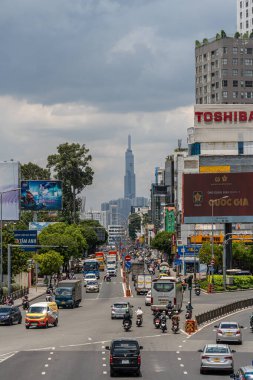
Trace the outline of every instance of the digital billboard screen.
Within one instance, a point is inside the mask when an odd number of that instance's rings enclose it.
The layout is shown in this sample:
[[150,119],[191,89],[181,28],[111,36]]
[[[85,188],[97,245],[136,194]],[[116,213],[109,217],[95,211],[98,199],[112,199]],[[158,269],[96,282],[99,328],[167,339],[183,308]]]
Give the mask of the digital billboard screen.
[[248,172],[242,173],[219,173],[197,174],[183,174],[183,219],[184,223],[237,223],[244,222],[253,223],[253,173]]
[[30,180],[26,181],[21,181],[21,210],[45,211],[62,210],[62,181],[52,180],[47,181],[45,180]]

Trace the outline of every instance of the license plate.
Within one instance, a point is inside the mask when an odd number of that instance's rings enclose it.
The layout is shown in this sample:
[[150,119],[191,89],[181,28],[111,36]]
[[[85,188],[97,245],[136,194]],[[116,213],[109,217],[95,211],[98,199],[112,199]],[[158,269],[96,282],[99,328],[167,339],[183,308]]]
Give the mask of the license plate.
[[213,361],[216,362],[220,362],[220,358],[214,358]]
[[62,300],[61,304],[65,304],[67,302],[63,301]]
[[33,326],[37,326],[37,323],[32,323],[29,325]]
[[122,360],[122,364],[129,364],[129,360]]
[[234,335],[233,334],[232,332],[229,332],[225,335],[230,336]]

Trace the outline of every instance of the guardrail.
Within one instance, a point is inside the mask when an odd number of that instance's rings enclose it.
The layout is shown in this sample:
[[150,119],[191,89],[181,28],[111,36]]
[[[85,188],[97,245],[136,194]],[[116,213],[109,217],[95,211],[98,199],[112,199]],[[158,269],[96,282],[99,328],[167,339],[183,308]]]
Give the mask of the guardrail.
[[[29,293],[29,288],[27,287],[25,287],[21,289],[13,292],[10,295],[10,296],[13,300],[14,302],[17,299],[21,298],[25,295],[28,295]],[[7,296],[3,296],[1,302],[1,304],[5,304],[5,302],[7,298]]]
[[209,322],[218,318],[222,316],[224,316],[233,312],[237,310],[245,309],[251,306],[253,306],[253,298],[242,300],[226,305],[217,308],[195,316],[198,326],[206,322]]

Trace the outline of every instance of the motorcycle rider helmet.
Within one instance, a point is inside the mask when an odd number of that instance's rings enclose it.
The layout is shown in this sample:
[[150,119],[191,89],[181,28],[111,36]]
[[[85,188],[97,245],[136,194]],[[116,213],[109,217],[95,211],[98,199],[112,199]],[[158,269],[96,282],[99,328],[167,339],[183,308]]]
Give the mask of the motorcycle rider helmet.
[[161,313],[164,315],[166,315],[166,312],[164,311]]
[[179,313],[176,309],[175,314],[179,314]]

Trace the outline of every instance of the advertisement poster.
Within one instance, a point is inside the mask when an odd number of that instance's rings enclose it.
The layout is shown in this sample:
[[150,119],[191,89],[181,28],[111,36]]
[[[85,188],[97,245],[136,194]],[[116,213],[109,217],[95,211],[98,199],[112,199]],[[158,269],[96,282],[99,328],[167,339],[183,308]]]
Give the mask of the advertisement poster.
[[223,223],[237,223],[244,222],[253,223],[253,172],[242,172],[240,173],[224,173],[192,174],[184,174],[183,179],[183,213],[184,223],[214,223],[218,222]]
[[29,181],[21,181],[21,210],[40,211],[53,211],[62,209],[62,182],[54,180],[50,181],[42,180],[33,180]]
[[19,185],[19,174],[20,166],[19,162],[9,161],[4,162],[0,162],[0,200],[2,207],[2,221],[15,221],[19,220],[19,194],[20,190]]

